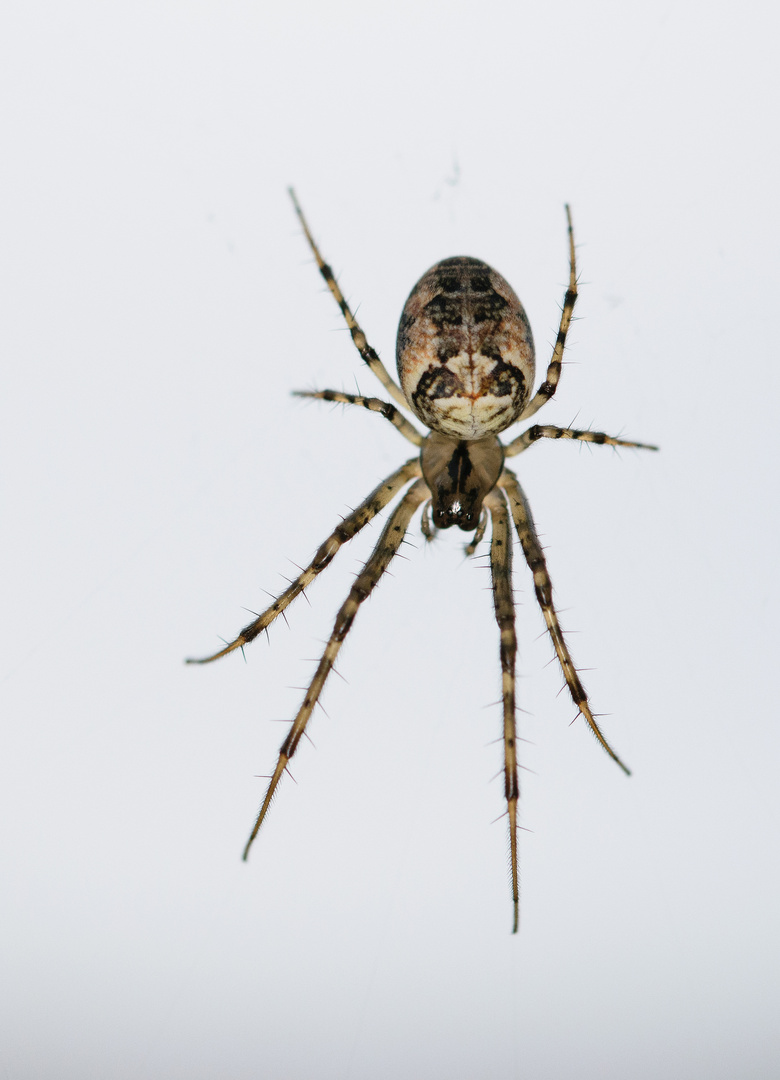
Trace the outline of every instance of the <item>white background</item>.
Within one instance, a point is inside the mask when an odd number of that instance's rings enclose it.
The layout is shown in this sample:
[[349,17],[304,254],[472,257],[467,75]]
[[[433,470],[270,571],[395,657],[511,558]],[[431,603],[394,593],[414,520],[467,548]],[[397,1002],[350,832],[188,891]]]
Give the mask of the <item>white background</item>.
[[[777,415],[777,10],[769,3],[297,3],[40,3],[8,4],[2,19],[2,401],[0,408],[2,799],[0,1078],[58,1078],[398,1078],[762,1078],[777,1075],[778,1005]],[[545,442],[516,461],[545,543],[564,625],[605,730],[635,775],[628,781],[576,722],[519,554],[516,560],[522,750],[521,933],[513,939],[501,779],[498,639],[484,561],[466,562],[455,530],[425,550],[415,522],[405,554],[359,615],[307,742],[303,744],[247,865],[239,858],[278,746],[337,609],[379,529],[367,528],[264,641],[209,668],[183,666],[237,631],[357,502],[412,450],[380,417],[292,399],[290,389],[327,386],[378,394],[317,274],[284,190],[292,183],[373,344],[393,368],[395,324],[410,287],[433,261],[469,253],[496,265],[524,300],[546,365],[568,273],[563,202],[573,205],[582,290],[559,394],[539,417],[660,443],[660,455]]]

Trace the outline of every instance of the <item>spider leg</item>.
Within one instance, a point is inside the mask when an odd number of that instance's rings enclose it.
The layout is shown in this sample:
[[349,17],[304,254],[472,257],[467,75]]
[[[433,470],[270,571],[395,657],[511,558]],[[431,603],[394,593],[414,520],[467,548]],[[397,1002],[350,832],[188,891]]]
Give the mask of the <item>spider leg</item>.
[[616,437],[612,437],[600,432],[559,427],[548,425],[534,425],[507,445],[504,450],[505,457],[517,455],[528,448],[535,442],[542,438],[561,439],[566,439],[606,445],[658,450],[657,446],[624,440]]
[[420,476],[421,470],[419,458],[412,458],[398,470],[382,481],[360,505],[342,521],[320,547],[311,562],[279,597],[253,621],[243,628],[237,637],[216,653],[201,659],[187,659],[186,663],[205,664],[220,658],[250,642],[271,624],[289,605],[330,563],[341,546],[350,540],[389,503],[410,480]]
[[401,389],[394,381],[384,366],[377,353],[367,341],[364,333],[354,316],[341,291],[330,266],[325,262],[313,237],[293,189],[291,186],[288,190],[305,235],[316,261],[320,272],[339,307],[347,324],[353,341],[361,356],[371,370],[398,404],[405,408],[410,408]]
[[395,406],[380,399],[330,390],[320,391],[293,391],[293,396],[304,397],[345,404],[353,404],[362,406],[368,410],[379,413],[392,423],[406,439],[418,447],[422,445],[424,438],[420,432],[403,416]]
[[504,470],[498,482],[508,496],[514,522],[527,563],[533,574],[536,597],[541,609],[572,699],[600,744],[610,757],[630,776],[630,771],[613,750],[602,733],[593,715],[587,696],[574,665],[563,635],[552,599],[552,585],[528,503],[516,477],[510,470]]
[[576,258],[570,209],[566,204],[570,265],[570,274],[568,287],[564,299],[558,333],[552,356],[547,369],[545,380],[517,419],[524,420],[535,414],[555,394],[560,376],[565,343],[574,307],[577,297]]
[[492,520],[492,534],[490,558],[495,615],[500,631],[500,649],[504,726],[505,774],[505,795],[507,803],[509,823],[511,875],[513,903],[513,933],[517,933],[519,921],[519,893],[517,831],[517,808],[519,788],[516,746],[515,673],[516,652],[515,613],[511,578],[512,544],[506,498],[500,489],[496,488],[487,497],[484,505],[489,509]]
[[308,722],[344,640],[352,625],[360,605],[370,594],[386,570],[401,544],[412,516],[421,502],[430,496],[430,491],[422,479],[418,479],[392,513],[371,556],[357,577],[346,600],[337,614],[332,633],[291,728],[280,749],[277,763],[253,828],[244,850],[243,859],[247,859],[250,848],[262,824],[278,784],[304,733]]

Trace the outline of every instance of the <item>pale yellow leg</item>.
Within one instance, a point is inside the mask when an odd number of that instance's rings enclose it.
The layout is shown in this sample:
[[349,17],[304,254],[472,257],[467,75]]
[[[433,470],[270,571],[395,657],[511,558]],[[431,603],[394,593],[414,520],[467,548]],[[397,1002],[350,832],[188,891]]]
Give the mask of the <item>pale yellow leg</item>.
[[202,664],[212,662],[249,643],[271,624],[289,605],[329,564],[341,546],[350,540],[390,502],[410,480],[421,475],[419,459],[414,457],[383,481],[356,509],[343,520],[320,547],[311,562],[280,596],[263,612],[242,630],[237,637],[216,653],[201,659],[188,659],[185,663]]
[[552,586],[543,552],[536,532],[529,506],[515,475],[505,469],[498,482],[507,494],[514,523],[529,567],[533,575],[536,597],[541,609],[572,699],[598,741],[610,757],[630,776],[630,771],[610,746],[595,720],[585,691],[566,645],[552,598]]
[[570,208],[566,205],[570,263],[570,273],[569,284],[564,299],[558,334],[551,359],[549,363],[545,379],[534,396],[517,419],[521,421],[533,416],[555,393],[559,381],[566,338],[570,325],[573,311],[577,298],[576,259]]
[[302,227],[318,266],[319,270],[342,313],[349,329],[353,341],[361,356],[371,370],[398,404],[408,409],[409,405],[399,387],[390,376],[375,350],[368,343],[364,333],[354,316],[337,283],[331,267],[325,262],[313,237],[293,189],[289,188],[289,193]]
[[386,570],[401,544],[412,516],[422,501],[430,497],[430,491],[422,480],[418,480],[410,489],[392,513],[371,556],[356,579],[346,600],[337,614],[332,633],[291,728],[280,749],[277,763],[253,828],[244,850],[243,858],[247,859],[250,848],[261,826],[280,780],[300,741],[344,640],[351,627],[360,605],[370,594]]
[[500,630],[500,654],[502,673],[502,687],[505,763],[504,774],[509,826],[511,877],[513,904],[513,933],[517,932],[519,924],[519,887],[517,829],[517,807],[519,796],[519,787],[516,742],[515,664],[517,647],[511,573],[512,565],[512,540],[509,524],[509,514],[504,494],[497,488],[484,500],[492,519],[492,534],[490,558],[495,615]]
[[657,446],[635,442],[609,436],[603,433],[586,430],[580,430],[547,425],[534,425],[507,445],[504,452],[506,457],[515,456],[528,448],[542,438],[559,439],[566,439],[602,445],[658,450]]
[[379,413],[391,422],[407,440],[419,447],[423,442],[423,436],[399,411],[395,406],[380,399],[351,394],[327,389],[320,391],[293,391],[294,396],[316,399],[338,403],[359,405],[370,411]]

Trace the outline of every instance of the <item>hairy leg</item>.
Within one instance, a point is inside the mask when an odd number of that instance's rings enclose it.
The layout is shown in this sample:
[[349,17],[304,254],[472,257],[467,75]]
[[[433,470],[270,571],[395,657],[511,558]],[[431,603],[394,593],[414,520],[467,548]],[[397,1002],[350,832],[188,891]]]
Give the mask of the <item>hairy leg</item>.
[[528,503],[516,477],[508,470],[504,470],[499,480],[499,484],[507,494],[513,519],[527,563],[533,574],[536,597],[541,609],[572,699],[602,747],[627,775],[630,771],[613,750],[602,733],[593,715],[588,698],[574,665],[563,635],[552,599],[552,585]]
[[545,379],[518,419],[522,421],[534,415],[555,394],[560,376],[565,343],[577,297],[576,258],[570,209],[567,203],[566,208],[569,247],[570,267],[569,283],[564,299],[559,326],[559,330],[551,359],[549,363]]
[[202,664],[212,662],[249,643],[271,624],[289,605],[330,563],[341,546],[350,540],[388,504],[410,480],[420,476],[421,470],[418,458],[413,458],[388,477],[351,513],[342,521],[320,547],[311,562],[280,596],[254,620],[241,630],[237,637],[216,653],[201,659],[188,659],[185,663]]
[[430,497],[430,491],[421,479],[412,486],[392,513],[372,554],[355,581],[346,600],[337,614],[333,630],[292,726],[280,749],[278,759],[261,807],[243,854],[245,860],[265,817],[271,801],[283,774],[295,752],[344,640],[350,629],[361,604],[370,594],[386,570],[401,544],[412,516],[422,501]]
[[289,188],[289,193],[298,217],[321,274],[338,305],[348,326],[352,339],[362,358],[397,403],[406,408],[410,408],[401,389],[390,376],[373,347],[368,343],[364,333],[354,316],[341,291],[330,266],[325,262],[313,237],[293,189]]
[[500,654],[502,673],[502,687],[505,761],[504,774],[509,827],[511,878],[513,902],[513,933],[517,933],[519,922],[519,889],[517,831],[517,808],[519,789],[516,742],[515,669],[517,647],[515,628],[515,614],[511,577],[512,555],[512,542],[506,498],[498,487],[485,499],[485,506],[490,512],[492,520],[492,534],[490,558],[495,615],[500,633]]
[[545,425],[534,425],[507,445],[504,451],[506,457],[514,456],[524,451],[534,443],[543,438],[558,439],[565,439],[605,445],[658,450],[657,446],[624,440],[616,437],[609,436],[604,433]]
[[418,447],[422,445],[424,437],[400,412],[395,406],[380,399],[368,397],[328,389],[320,391],[293,391],[293,396],[315,399],[344,404],[353,404],[361,406],[370,411],[379,413],[392,423],[406,439]]

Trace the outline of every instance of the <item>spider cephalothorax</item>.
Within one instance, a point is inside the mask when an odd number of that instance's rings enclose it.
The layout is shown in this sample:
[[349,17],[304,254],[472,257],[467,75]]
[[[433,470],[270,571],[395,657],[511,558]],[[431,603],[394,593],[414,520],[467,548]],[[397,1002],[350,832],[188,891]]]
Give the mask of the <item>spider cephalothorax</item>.
[[495,487],[502,470],[504,459],[504,447],[494,434],[471,440],[462,440],[433,431],[424,441],[421,456],[421,465],[424,479],[431,493],[431,508],[434,527],[443,529],[455,525],[466,531],[476,530],[480,520],[484,499]]
[[657,448],[589,431],[534,425],[505,445],[496,436],[512,424],[531,417],[556,393],[566,337],[577,295],[575,253],[571,220],[567,206],[570,270],[557,339],[545,379],[533,397],[534,349],[530,325],[520,301],[503,277],[481,261],[467,257],[449,258],[435,265],[417,282],[404,307],[398,331],[397,360],[401,388],[394,382],[363,333],[312,236],[292,189],[293,204],[321,273],[342,312],[359,353],[396,403],[413,412],[430,431],[424,436],[390,402],[331,390],[297,392],[301,396],[362,406],[384,416],[420,451],[382,483],[334,529],[304,570],[272,604],[217,654],[190,663],[207,663],[244,646],[265,630],[332,560],[337,551],[407,487],[388,520],[378,542],[337,615],[332,634],[278,756],[278,760],[244,852],[245,860],[279,783],[299,743],[359,607],[379,581],[398,550],[415,511],[422,506],[422,531],[429,540],[436,530],[456,526],[475,534],[465,550],[472,555],[491,520],[490,558],[494,609],[499,628],[503,711],[504,785],[508,819],[514,920],[513,931],[517,931],[519,904],[517,837],[518,768],[516,750],[515,695],[516,641],[511,576],[512,545],[510,516],[534,581],[535,592],[574,704],[605,751],[628,773],[600,730],[566,645],[552,600],[552,585],[528,504],[516,476],[504,466],[505,458],[517,455],[541,438],[563,438],[615,446]]

